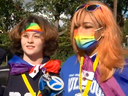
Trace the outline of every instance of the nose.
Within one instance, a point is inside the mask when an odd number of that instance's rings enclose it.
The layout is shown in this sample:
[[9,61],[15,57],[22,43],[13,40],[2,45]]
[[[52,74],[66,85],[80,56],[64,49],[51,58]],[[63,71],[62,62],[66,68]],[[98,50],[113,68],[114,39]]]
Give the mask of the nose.
[[82,28],[81,26],[78,28],[78,32],[82,32]]
[[81,34],[86,33],[86,30],[81,26],[78,28],[78,32]]
[[33,37],[29,37],[28,39],[28,43],[33,43]]
[[86,31],[83,27],[80,26],[78,29],[78,33],[82,35],[85,35]]
[[82,26],[78,28],[79,35],[80,34],[83,36],[94,36],[94,32],[95,34],[94,29],[90,28],[83,28]]

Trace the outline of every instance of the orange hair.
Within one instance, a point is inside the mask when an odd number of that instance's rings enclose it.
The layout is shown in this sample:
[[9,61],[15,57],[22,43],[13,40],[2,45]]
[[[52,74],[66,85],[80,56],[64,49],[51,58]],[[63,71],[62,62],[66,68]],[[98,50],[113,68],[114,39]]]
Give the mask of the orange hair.
[[[115,68],[119,68],[123,69],[124,63],[125,65],[124,56],[124,50],[121,43],[122,41],[122,33],[114,18],[112,11],[104,4],[102,2],[96,1],[88,1],[90,2],[85,3],[89,5],[96,4],[100,5],[101,9],[102,7],[102,12],[99,8],[94,11],[90,12],[86,11],[85,8],[82,8],[78,10],[78,11],[74,13],[74,15],[72,19],[70,35],[71,37],[71,41],[75,52],[77,53],[78,58],[79,62],[80,60],[81,55],[84,55],[84,51],[79,49],[76,45],[74,39],[74,28],[82,23],[86,14],[90,14],[95,18],[92,18],[97,27],[103,26],[105,28],[102,31],[104,32],[104,36],[100,42],[99,43],[97,52],[99,57],[99,69],[101,78],[99,78],[103,81],[107,80],[109,78],[113,75],[114,71]],[[98,22],[97,24],[95,23]]]

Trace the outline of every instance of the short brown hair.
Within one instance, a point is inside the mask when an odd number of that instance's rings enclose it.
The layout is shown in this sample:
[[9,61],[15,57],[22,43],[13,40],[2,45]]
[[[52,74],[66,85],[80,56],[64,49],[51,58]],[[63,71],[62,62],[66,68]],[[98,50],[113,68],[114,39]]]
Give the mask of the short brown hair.
[[43,32],[42,31],[42,36],[44,39],[44,45],[45,45],[43,49],[42,48],[43,52],[44,57],[45,56],[49,56],[54,54],[58,46],[58,33],[57,28],[48,22],[47,20],[40,16],[32,15],[24,19],[20,22],[9,32],[9,36],[13,43],[12,44],[11,50],[13,54],[20,55],[24,54],[23,53],[23,51],[21,45],[21,32],[28,24],[33,23],[37,23],[39,25]]

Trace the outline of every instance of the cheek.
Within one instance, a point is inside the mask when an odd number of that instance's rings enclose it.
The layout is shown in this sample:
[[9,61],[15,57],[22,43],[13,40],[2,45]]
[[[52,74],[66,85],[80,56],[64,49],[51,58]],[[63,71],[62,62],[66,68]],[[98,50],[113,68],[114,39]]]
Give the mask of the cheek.
[[97,33],[96,31],[94,35],[96,40],[101,36],[101,33],[97,31]]
[[37,45],[39,49],[42,49],[44,45],[44,43],[41,39],[41,41],[39,41],[35,44]]
[[43,52],[44,45],[42,43],[38,45],[37,48],[38,52],[41,53]]
[[23,46],[25,42],[22,38],[21,41],[21,46]]
[[21,38],[21,45],[22,49],[24,49],[26,44],[26,42],[27,40]]
[[90,30],[82,30],[78,32],[79,35],[84,36],[94,36],[95,32],[93,29],[88,29]]

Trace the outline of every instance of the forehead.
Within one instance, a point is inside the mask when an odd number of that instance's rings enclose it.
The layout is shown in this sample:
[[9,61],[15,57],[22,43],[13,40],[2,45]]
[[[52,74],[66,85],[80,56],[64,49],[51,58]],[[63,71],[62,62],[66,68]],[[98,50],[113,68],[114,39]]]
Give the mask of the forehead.
[[40,33],[32,31],[28,31],[23,33],[24,34],[31,34],[29,35],[39,34],[40,36]]
[[93,25],[97,25],[96,20],[93,15],[94,14],[86,11],[84,10],[86,9],[82,9],[78,10],[79,11],[75,14],[74,21],[74,25],[78,26],[84,24],[82,23],[89,22],[93,24]]
[[81,24],[87,24],[94,25],[94,23],[92,19],[89,14],[86,14],[84,18],[82,19],[84,19],[82,23],[81,21]]

